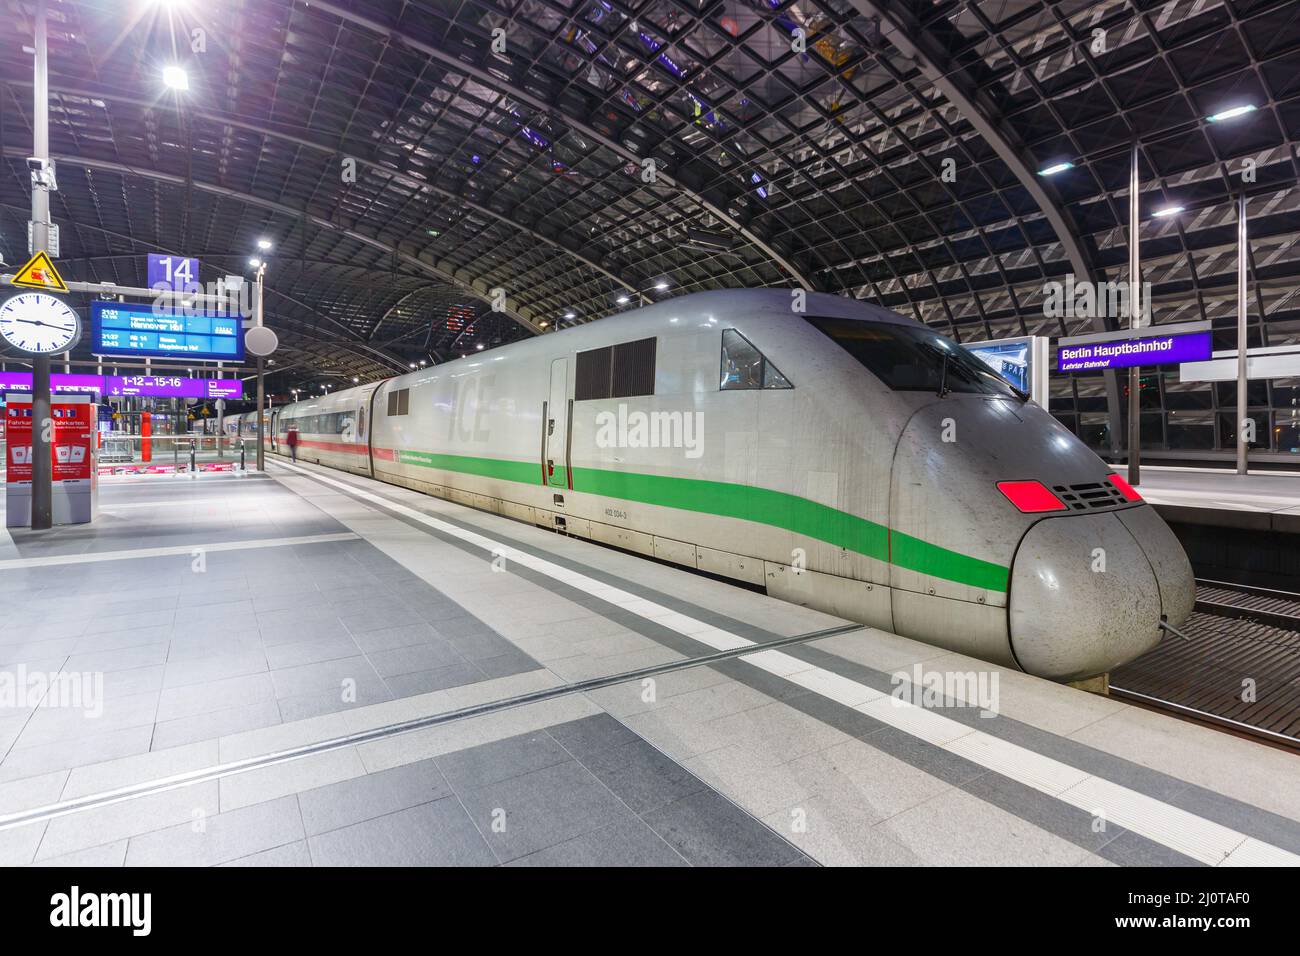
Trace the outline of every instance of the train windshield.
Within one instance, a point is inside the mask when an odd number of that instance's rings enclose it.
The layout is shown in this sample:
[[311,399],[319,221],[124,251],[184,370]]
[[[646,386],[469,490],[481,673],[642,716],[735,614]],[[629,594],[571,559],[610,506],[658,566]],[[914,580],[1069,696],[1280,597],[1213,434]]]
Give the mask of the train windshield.
[[838,344],[893,390],[977,393],[1000,395],[1025,400],[1026,396],[995,372],[985,363],[959,345],[923,327],[847,319],[807,317],[807,321]]

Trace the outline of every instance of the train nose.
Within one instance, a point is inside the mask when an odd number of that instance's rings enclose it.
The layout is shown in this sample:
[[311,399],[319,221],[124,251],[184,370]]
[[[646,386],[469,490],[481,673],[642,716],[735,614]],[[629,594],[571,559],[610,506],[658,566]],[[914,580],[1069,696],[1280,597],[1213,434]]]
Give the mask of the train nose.
[[1012,567],[1008,606],[1011,647],[1020,666],[1029,673],[1060,681],[1079,680],[1101,674],[1146,652],[1159,642],[1161,615],[1177,626],[1187,618],[1195,598],[1191,567],[1177,539],[1149,505],[1116,511],[1048,518],[1033,525],[1023,538]]

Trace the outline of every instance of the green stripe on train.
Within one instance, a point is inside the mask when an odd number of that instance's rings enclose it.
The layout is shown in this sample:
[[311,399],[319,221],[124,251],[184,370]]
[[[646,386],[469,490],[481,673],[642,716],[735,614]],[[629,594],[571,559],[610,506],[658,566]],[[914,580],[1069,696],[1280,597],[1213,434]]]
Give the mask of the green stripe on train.
[[[769,489],[730,483],[584,468],[573,469],[574,490],[619,499],[757,522],[806,536],[910,570],[983,589],[1002,592],[1007,591],[1009,568],[965,555],[898,532],[890,533],[888,527],[810,500]],[[396,454],[400,463],[528,484],[540,484],[540,465],[534,463],[400,450]]]

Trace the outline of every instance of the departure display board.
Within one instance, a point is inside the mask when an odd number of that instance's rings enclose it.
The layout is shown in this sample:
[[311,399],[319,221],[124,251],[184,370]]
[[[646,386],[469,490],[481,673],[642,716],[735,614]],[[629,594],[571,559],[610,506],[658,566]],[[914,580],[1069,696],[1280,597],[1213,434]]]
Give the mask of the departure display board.
[[92,354],[166,357],[193,360],[243,361],[244,356],[243,337],[240,318],[236,316],[189,315],[182,312],[157,311],[150,305],[97,301],[92,303]]

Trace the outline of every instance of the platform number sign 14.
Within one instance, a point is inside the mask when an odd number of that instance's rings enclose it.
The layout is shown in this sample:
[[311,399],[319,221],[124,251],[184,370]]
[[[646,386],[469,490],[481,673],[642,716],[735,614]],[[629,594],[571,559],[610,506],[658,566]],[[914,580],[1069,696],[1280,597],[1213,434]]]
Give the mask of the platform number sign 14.
[[174,291],[184,291],[192,289],[198,284],[199,264],[197,259],[169,255],[148,254],[148,286],[155,290],[164,289]]

